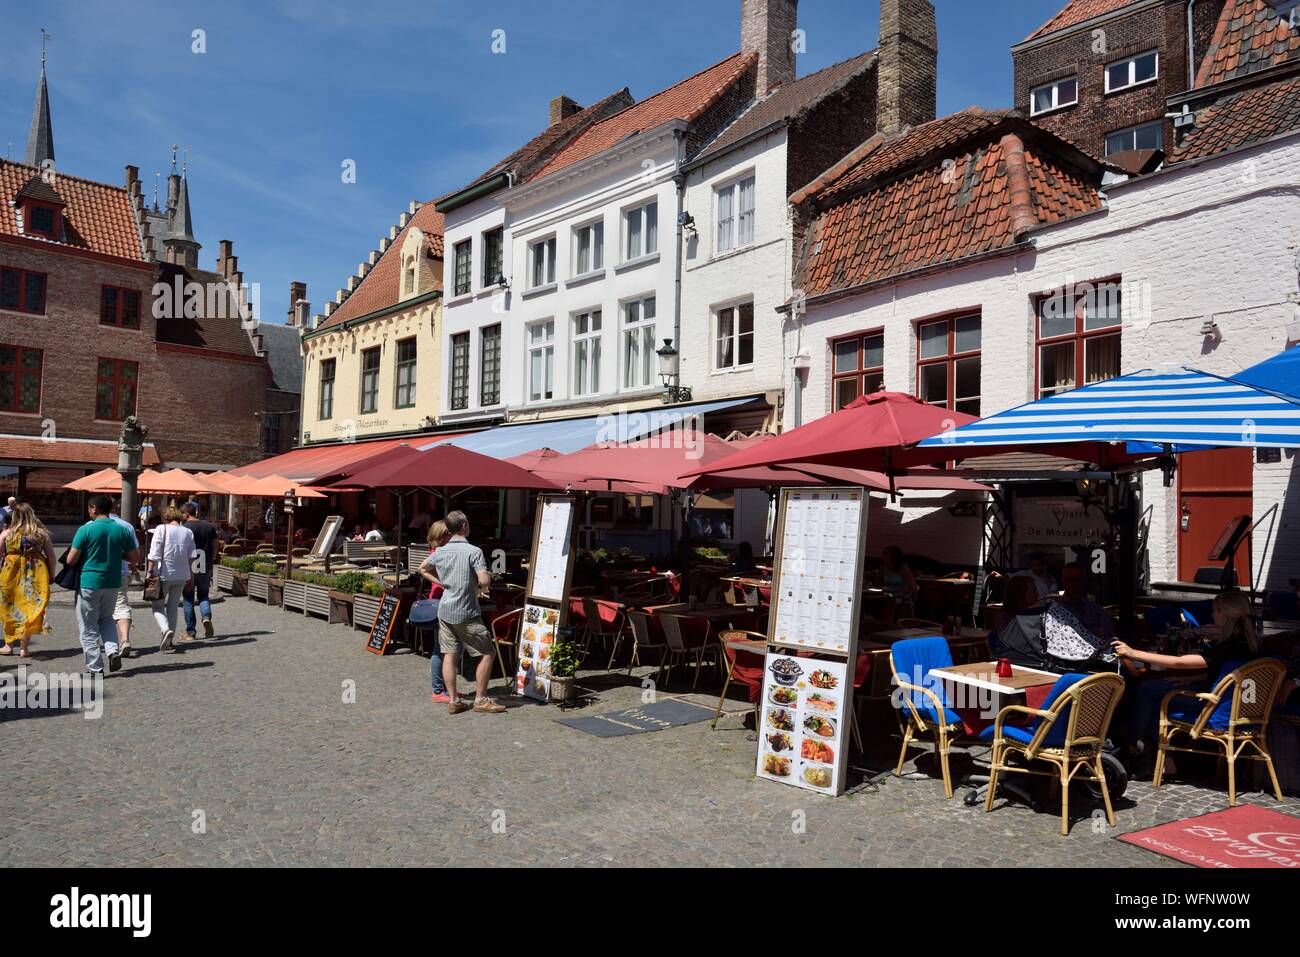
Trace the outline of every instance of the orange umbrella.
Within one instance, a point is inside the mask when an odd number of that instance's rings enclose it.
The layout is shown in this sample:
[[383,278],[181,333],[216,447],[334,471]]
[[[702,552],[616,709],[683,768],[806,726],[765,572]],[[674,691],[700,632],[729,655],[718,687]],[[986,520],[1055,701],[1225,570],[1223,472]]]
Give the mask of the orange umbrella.
[[120,479],[116,470],[109,466],[96,472],[65,484],[63,488],[76,491],[96,491],[101,484],[114,480],[118,481],[120,489]]
[[276,475],[263,478],[241,477],[227,477],[231,479],[227,484],[231,490],[231,494],[260,497],[282,497],[289,492],[296,498],[326,498],[327,496],[305,485],[298,484],[291,479]]
[[156,490],[162,492],[185,493],[207,494],[211,491],[193,475],[179,468],[174,468],[161,474],[158,480],[159,486]]

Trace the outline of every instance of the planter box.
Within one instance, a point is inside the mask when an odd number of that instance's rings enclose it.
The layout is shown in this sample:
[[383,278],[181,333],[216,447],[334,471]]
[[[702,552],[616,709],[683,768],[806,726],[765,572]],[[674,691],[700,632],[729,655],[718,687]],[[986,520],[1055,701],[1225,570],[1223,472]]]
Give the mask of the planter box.
[[322,617],[330,623],[346,619],[336,616],[332,590],[326,586],[314,584],[306,584],[305,589],[303,609],[304,614]]
[[282,606],[287,610],[292,609],[305,613],[306,607],[307,584],[303,582],[291,580],[287,580],[283,583],[282,594]]
[[331,621],[341,622],[350,626],[353,620],[354,594],[330,590],[329,594],[333,610]]
[[354,596],[352,624],[355,629],[369,632],[373,626],[382,603],[382,598],[360,593]]
[[264,574],[266,573],[249,573],[247,589],[249,598],[265,602],[269,605],[278,606],[282,604],[283,586],[283,580]]
[[240,595],[245,594],[244,582],[242,576],[238,576],[234,569],[228,566],[218,565],[213,569],[213,581],[218,591],[234,595]]

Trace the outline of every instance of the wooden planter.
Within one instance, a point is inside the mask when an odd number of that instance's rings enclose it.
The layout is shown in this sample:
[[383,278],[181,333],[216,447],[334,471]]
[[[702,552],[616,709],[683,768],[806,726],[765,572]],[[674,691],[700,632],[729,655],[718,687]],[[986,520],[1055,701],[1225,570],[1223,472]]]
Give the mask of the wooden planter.
[[250,599],[269,603],[269,576],[263,573],[248,573],[247,586],[247,594]]
[[214,569],[213,580],[217,590],[235,596],[246,595],[247,578],[246,574],[237,572],[229,566],[217,565]]
[[282,593],[282,607],[288,610],[306,612],[307,584],[301,581],[287,580],[283,582]]
[[283,599],[283,592],[284,580],[274,577],[268,577],[268,594],[267,603],[270,605],[281,606]]
[[303,609],[304,614],[323,617],[330,623],[348,619],[336,616],[332,590],[328,587],[316,584],[306,584]]
[[354,594],[331,590],[329,594],[333,612],[330,620],[343,623],[350,626],[353,620]]
[[354,596],[352,624],[355,629],[369,632],[373,626],[382,603],[383,598],[359,593]]

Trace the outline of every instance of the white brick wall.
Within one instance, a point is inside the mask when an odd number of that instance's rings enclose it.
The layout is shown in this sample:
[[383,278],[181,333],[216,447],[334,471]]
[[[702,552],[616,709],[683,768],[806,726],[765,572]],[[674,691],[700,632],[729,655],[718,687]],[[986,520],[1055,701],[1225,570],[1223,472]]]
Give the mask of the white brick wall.
[[[915,325],[920,320],[968,310],[983,314],[982,412],[986,415],[1034,399],[1034,330],[1032,296],[1069,284],[1121,276],[1125,284],[1122,366],[1125,372],[1173,361],[1219,373],[1234,372],[1283,350],[1287,344],[1287,326],[1297,318],[1300,229],[1300,137],[1292,137],[1263,147],[1112,188],[1105,212],[1039,232],[1033,251],[893,284],[839,302],[811,305],[802,326],[786,333],[787,356],[806,348],[813,359],[802,401],[804,422],[828,412],[831,399],[830,339],[881,327],[885,336],[885,386],[894,391],[915,392]],[[1280,464],[1255,466],[1255,509],[1257,517],[1279,504],[1277,530],[1267,550],[1256,541],[1256,572],[1274,587],[1300,572],[1300,493],[1291,455]],[[1154,509],[1150,558],[1154,580],[1176,579],[1176,504],[1156,475],[1143,483]],[[1222,343],[1208,343],[1198,332],[1206,318],[1214,318],[1223,333]],[[915,537],[904,519],[905,549],[919,551],[912,541],[931,543],[928,534]],[[941,533],[933,547],[949,543]],[[967,546],[972,564],[978,553]]]

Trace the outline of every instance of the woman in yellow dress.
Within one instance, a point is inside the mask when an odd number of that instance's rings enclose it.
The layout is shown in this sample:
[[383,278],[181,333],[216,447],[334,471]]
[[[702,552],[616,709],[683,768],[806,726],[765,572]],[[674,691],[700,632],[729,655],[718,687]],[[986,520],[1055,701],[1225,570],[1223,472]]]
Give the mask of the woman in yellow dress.
[[0,618],[3,622],[4,644],[0,654],[12,654],[12,644],[19,643],[21,657],[29,658],[28,644],[32,635],[46,633],[45,615],[50,593],[50,584],[56,559],[50,534],[36,516],[30,505],[18,502],[13,508],[9,524],[0,534],[0,554],[4,563],[0,566]]

